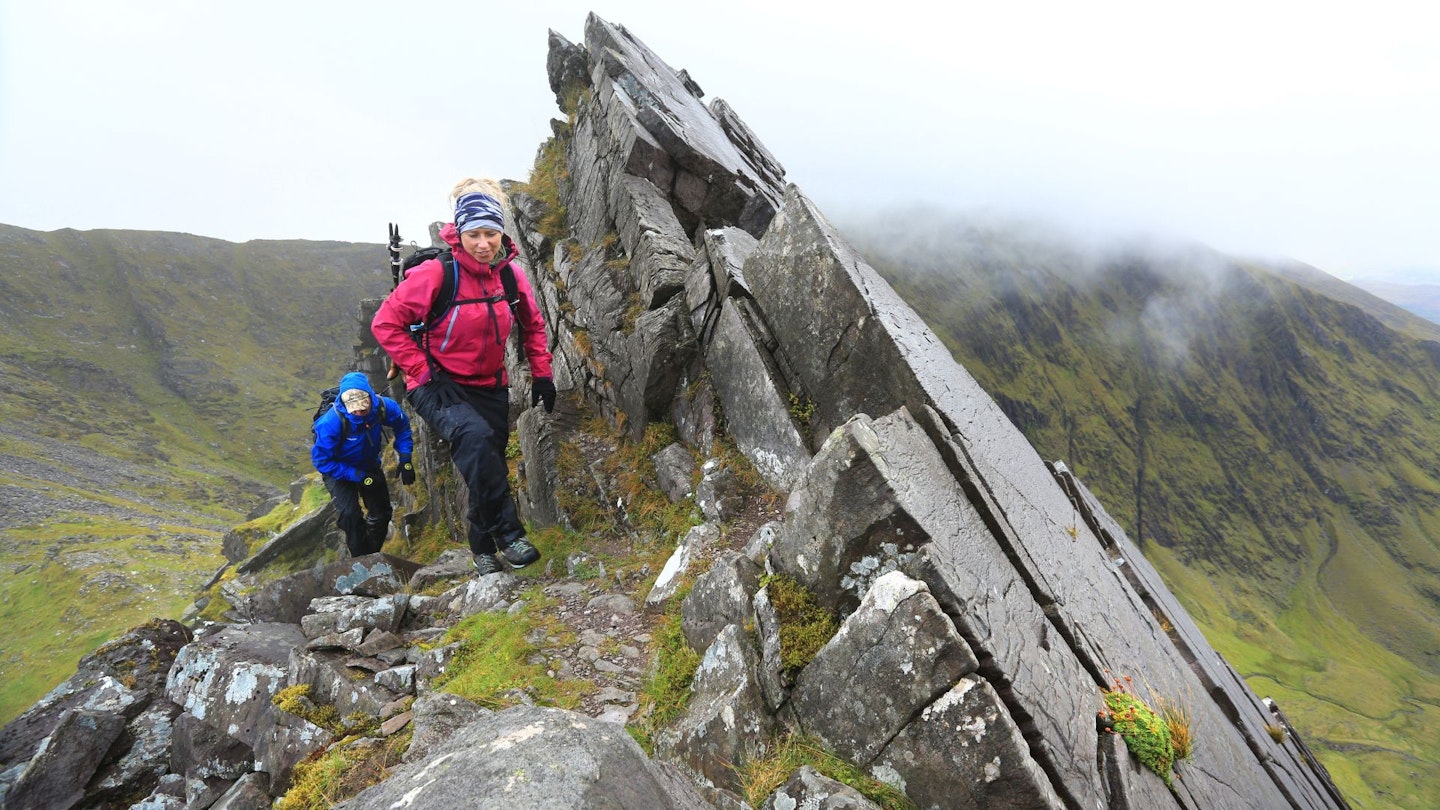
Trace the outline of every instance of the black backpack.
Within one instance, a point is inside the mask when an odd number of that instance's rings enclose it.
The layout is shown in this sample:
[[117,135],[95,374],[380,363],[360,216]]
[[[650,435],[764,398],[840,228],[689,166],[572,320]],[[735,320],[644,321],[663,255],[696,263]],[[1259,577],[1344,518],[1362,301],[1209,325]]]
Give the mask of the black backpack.
[[[340,388],[336,386],[321,391],[319,403],[312,416],[312,443],[317,437],[315,424],[326,412],[332,408],[340,392]],[[384,401],[377,395],[372,395],[372,400],[375,405],[376,411],[382,422],[385,417],[385,408]],[[349,419],[341,418],[341,441],[345,438],[350,428]]]

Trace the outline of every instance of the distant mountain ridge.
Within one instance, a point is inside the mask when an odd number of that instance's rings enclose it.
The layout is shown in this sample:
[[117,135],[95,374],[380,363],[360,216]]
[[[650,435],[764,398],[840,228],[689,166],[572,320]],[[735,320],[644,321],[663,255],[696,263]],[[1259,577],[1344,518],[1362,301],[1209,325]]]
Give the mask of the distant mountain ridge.
[[[238,512],[274,494],[308,466],[305,422],[318,390],[332,384],[350,363],[355,299],[389,289],[384,246],[302,241],[255,241],[239,244],[179,233],[110,230],[41,232],[0,224],[0,371],[8,381],[0,393],[0,617],[10,629],[0,670],[0,717],[8,717],[52,686],[80,653],[151,615],[174,615],[222,562],[217,536],[244,516]],[[65,605],[65,622],[51,608]]]
[[1408,283],[1361,278],[1353,280],[1351,284],[1429,321],[1440,324],[1440,284]]

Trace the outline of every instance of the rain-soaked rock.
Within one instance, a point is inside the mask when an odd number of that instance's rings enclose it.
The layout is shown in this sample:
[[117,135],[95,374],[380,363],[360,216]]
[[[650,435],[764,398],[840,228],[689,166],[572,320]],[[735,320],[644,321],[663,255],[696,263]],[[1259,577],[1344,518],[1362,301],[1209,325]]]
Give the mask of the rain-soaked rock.
[[5,796],[6,806],[12,810],[65,810],[78,804],[85,795],[85,786],[98,767],[103,756],[125,728],[125,717],[113,712],[74,709],[65,713]]

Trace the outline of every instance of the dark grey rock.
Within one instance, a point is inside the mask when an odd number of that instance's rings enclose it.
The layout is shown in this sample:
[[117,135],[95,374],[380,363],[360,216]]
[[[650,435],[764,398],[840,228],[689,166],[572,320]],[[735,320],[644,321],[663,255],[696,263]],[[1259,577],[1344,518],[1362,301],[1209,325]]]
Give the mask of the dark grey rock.
[[744,307],[732,301],[722,309],[712,340],[706,350],[706,361],[712,372],[712,379],[725,414],[728,431],[736,444],[770,485],[782,491],[789,491],[793,478],[811,458],[803,437],[791,417],[789,393],[777,386],[777,377],[767,351],[758,343],[748,325]]
[[413,593],[423,590],[438,582],[470,578],[474,572],[471,562],[471,556],[468,549],[447,549],[434,563],[420,567],[411,578],[407,586],[408,590]]
[[255,624],[224,627],[215,632],[200,636],[180,651],[169,674],[166,686],[167,697],[192,715],[253,748],[259,723],[266,713],[277,710],[271,704],[271,699],[285,683],[292,652],[306,641],[298,626],[287,624]]
[[696,469],[695,459],[692,453],[679,443],[672,443],[652,456],[652,460],[660,486],[670,500],[677,503],[694,496],[692,480]]
[[[255,769],[267,775],[267,788],[279,796],[288,790],[295,766],[316,752],[322,750],[335,739],[331,732],[301,717],[276,709],[263,717],[258,728],[254,748]],[[350,713],[337,706],[343,716]]]
[[169,770],[190,779],[203,779],[214,778],[235,780],[253,769],[255,755],[251,746],[234,738],[212,725],[198,719],[190,712],[183,712],[175,719],[170,746]]
[[65,712],[51,733],[5,795],[6,806],[12,810],[66,810],[77,805],[84,797],[86,784],[95,772],[102,758],[127,725],[124,716],[113,712],[78,709]]
[[846,619],[839,631],[798,675],[789,703],[803,730],[818,737],[843,757],[858,763],[871,763],[885,742],[901,730],[913,716],[945,692],[959,678],[978,669],[978,661],[923,584],[895,571],[879,579],[867,592],[859,608]]
[[414,732],[411,743],[403,757],[404,761],[411,762],[424,759],[432,748],[448,740],[462,727],[492,712],[460,696],[438,691],[424,691],[416,699],[412,707],[414,727]]
[[210,810],[268,810],[272,805],[273,801],[269,793],[269,779],[267,773],[253,772],[240,777],[229,790],[210,806]]
[[408,582],[419,567],[417,563],[381,552],[352,560],[345,560],[288,575],[268,583],[248,593],[238,595],[231,601],[247,621],[258,623],[298,623],[310,610],[310,603],[317,598],[337,595],[336,582],[354,575],[356,563],[366,571],[382,563],[391,569],[397,582]]
[[172,620],[155,620],[134,628],[80,659],[74,674],[0,729],[0,769],[29,761],[42,740],[50,735],[66,711],[81,709],[119,712],[127,718],[135,718],[156,698],[163,694],[166,677],[178,651],[191,640],[193,634],[182,624]]
[[699,653],[706,650],[725,626],[734,624],[745,627],[753,623],[752,599],[759,586],[762,568],[738,552],[726,551],[720,554],[705,573],[698,577],[682,605],[682,631],[690,647]]
[[532,407],[523,411],[518,420],[517,427],[521,448],[521,463],[517,469],[520,485],[515,491],[522,520],[534,530],[560,525],[562,512],[556,488],[556,479],[553,474],[558,460],[562,437],[557,428],[556,419],[541,408]]

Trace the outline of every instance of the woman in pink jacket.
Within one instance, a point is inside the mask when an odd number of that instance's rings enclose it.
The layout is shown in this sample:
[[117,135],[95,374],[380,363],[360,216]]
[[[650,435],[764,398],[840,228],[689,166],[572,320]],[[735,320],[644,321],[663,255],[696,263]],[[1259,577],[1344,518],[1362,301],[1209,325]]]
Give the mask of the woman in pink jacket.
[[[504,361],[505,345],[513,324],[519,324],[523,349],[532,375],[531,406],[541,402],[552,412],[556,396],[544,320],[529,282],[515,261],[518,251],[504,230],[506,197],[496,182],[486,179],[469,179],[457,184],[452,194],[455,222],[441,229],[440,238],[450,245],[454,265],[438,257],[414,266],[380,307],[372,322],[373,335],[405,377],[409,404],[449,446],[452,460],[469,488],[468,539],[476,571],[480,576],[504,570],[499,557],[517,569],[536,561],[541,554],[525,537],[509,486],[505,453],[509,432],[509,387]],[[458,273],[453,305],[431,319],[447,271]],[[500,270],[508,263],[513,272],[518,302],[513,311],[504,293]]]

